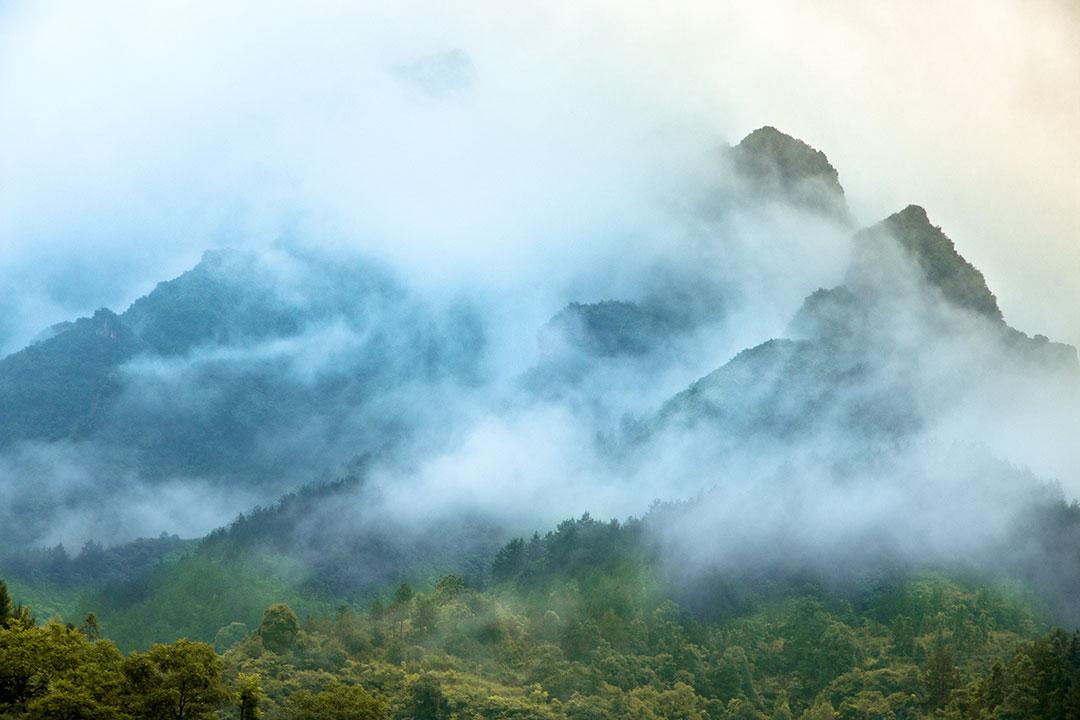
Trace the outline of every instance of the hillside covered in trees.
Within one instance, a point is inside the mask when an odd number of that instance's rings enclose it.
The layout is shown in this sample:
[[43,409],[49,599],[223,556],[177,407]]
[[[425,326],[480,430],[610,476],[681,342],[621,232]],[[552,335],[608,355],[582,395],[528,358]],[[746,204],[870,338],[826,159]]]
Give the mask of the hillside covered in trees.
[[[178,639],[124,655],[108,639],[108,626],[90,614],[77,627],[55,618],[38,625],[4,593],[0,637],[0,716],[44,718],[210,718],[221,712],[231,717],[388,719],[393,718],[651,719],[904,718],[1074,718],[1080,710],[1080,635],[1047,629],[1045,613],[1014,587],[935,574],[869,578],[841,588],[808,583],[754,591],[749,583],[739,606],[706,618],[675,602],[653,559],[641,551],[639,522],[603,523],[586,517],[565,522],[547,535],[512,541],[491,557],[488,582],[478,588],[458,574],[387,589],[369,604],[302,616],[283,603],[268,605],[254,625],[234,622],[220,628],[210,643]],[[725,610],[723,595],[716,594],[714,611]]]

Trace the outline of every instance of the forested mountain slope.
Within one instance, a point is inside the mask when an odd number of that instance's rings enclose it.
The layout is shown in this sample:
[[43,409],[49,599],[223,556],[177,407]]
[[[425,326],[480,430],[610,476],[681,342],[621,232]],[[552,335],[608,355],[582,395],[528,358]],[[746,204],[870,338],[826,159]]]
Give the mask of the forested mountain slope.
[[[774,587],[744,586],[740,610],[704,618],[673,601],[647,530],[639,521],[602,523],[586,517],[564,522],[547,535],[512,541],[490,559],[483,585],[453,574],[432,578],[416,589],[407,584],[386,588],[372,604],[299,617],[287,604],[272,604],[248,622],[224,625],[209,645],[181,640],[122,657],[108,641],[109,624],[89,616],[79,629],[53,622],[36,629],[9,605],[0,617],[0,672],[8,681],[0,692],[0,711],[17,716],[65,712],[151,717],[176,705],[175,687],[186,687],[192,712],[199,716],[215,709],[246,714],[256,707],[268,718],[525,718],[529,719],[682,718],[692,719],[833,718],[981,718],[989,716],[1066,720],[1080,709],[1080,639],[1060,631],[1046,633],[1043,615],[1016,589],[983,581],[925,574],[867,577],[860,584],[832,588],[811,581]],[[17,661],[33,648],[36,666],[47,669],[54,681],[36,685],[30,667]],[[730,601],[719,594],[711,602],[718,607]]]

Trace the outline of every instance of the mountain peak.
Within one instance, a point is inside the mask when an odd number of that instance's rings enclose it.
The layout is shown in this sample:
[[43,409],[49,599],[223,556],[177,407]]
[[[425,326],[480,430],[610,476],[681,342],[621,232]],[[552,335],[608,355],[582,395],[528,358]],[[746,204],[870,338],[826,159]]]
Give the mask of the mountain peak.
[[753,192],[780,197],[795,204],[847,218],[848,212],[837,170],[829,161],[825,154],[803,141],[782,132],[771,126],[764,126],[750,133],[731,150],[736,169],[751,185]]
[[859,232],[856,236],[864,262],[874,262],[882,242],[895,242],[920,270],[927,281],[940,290],[946,299],[958,306],[972,311],[998,322],[1003,322],[1003,317],[996,298],[989,288],[983,275],[957,251],[953,242],[938,226],[933,225],[924,207],[912,204],[874,225]]
[[930,225],[929,217],[926,210],[922,206],[914,204],[910,204],[902,210],[894,214],[889,218],[896,218],[900,221],[911,223],[918,223]]

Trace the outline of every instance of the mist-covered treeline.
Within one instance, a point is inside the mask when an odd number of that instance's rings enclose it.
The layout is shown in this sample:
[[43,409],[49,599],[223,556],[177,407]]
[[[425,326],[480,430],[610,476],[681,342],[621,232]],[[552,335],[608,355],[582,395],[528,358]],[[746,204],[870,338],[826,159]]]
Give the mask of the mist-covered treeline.
[[406,583],[385,587],[370,604],[300,617],[287,604],[271,603],[247,624],[235,621],[219,628],[210,644],[180,640],[122,656],[108,640],[110,623],[90,614],[78,629],[54,619],[40,628],[8,606],[0,631],[0,674],[8,680],[0,694],[0,710],[18,717],[52,717],[74,711],[82,717],[152,717],[169,710],[196,719],[218,712],[273,718],[690,718],[909,718],[994,716],[1063,719],[1074,716],[1080,691],[1079,639],[1062,631],[1046,632],[1042,613],[1016,587],[931,574],[877,574],[840,589],[808,579],[764,585],[747,576],[711,593],[709,604],[723,616],[704,617],[674,602],[642,523],[603,523],[585,517],[564,522],[546,535],[512,541],[489,557],[482,586],[451,573],[413,587]]

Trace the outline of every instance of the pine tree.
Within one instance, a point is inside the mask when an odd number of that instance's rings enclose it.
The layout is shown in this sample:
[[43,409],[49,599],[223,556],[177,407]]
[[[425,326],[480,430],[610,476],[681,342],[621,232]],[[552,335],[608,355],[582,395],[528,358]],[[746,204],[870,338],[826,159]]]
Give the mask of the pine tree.
[[1030,656],[1024,652],[1018,652],[1009,668],[1010,680],[1004,701],[1001,716],[1002,720],[1028,720],[1039,717],[1038,711],[1040,704],[1038,685],[1038,672]]
[[943,708],[949,701],[949,697],[956,686],[960,684],[960,676],[956,669],[956,664],[953,660],[952,649],[939,639],[934,646],[934,651],[926,662],[926,673],[923,677],[923,684],[926,689],[926,704],[933,708]]
[[91,641],[99,640],[101,636],[95,613],[91,612],[86,615],[83,625],[78,629]]
[[13,616],[14,610],[12,599],[4,582],[0,580],[0,627],[7,627],[9,622]]
[[776,698],[773,712],[771,716],[771,720],[793,720],[793,716],[789,705],[788,696],[786,691],[781,691]]

